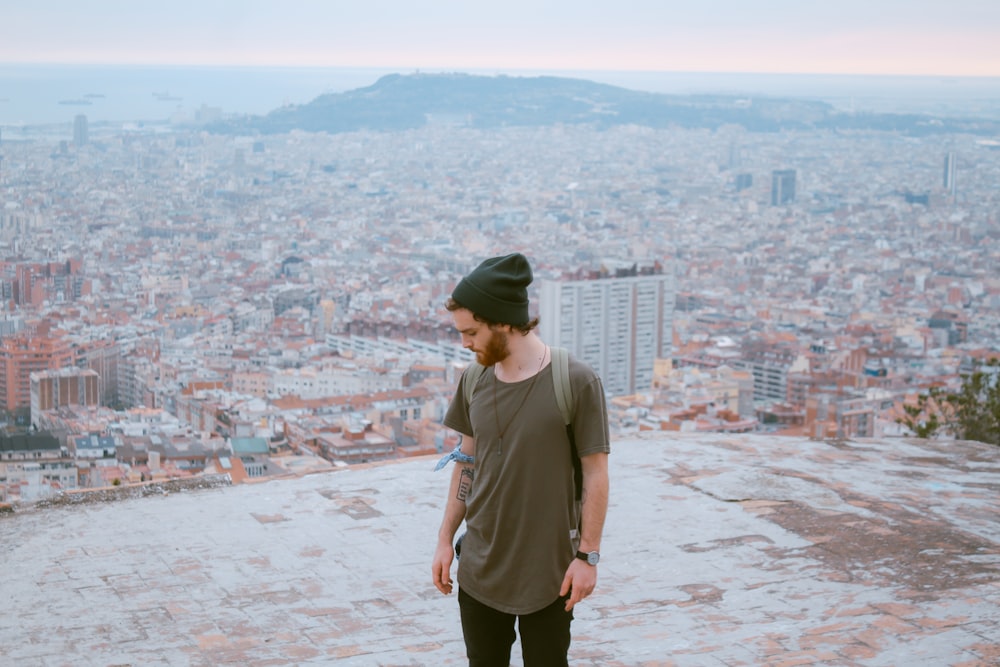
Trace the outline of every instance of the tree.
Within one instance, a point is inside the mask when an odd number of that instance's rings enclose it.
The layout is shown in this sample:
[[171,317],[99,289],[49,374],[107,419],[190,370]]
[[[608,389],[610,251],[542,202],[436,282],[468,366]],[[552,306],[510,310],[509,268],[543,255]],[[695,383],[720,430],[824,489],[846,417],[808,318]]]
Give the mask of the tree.
[[944,401],[945,397],[941,389],[937,387],[932,387],[926,392],[918,395],[916,405],[904,403],[903,408],[905,415],[896,419],[897,423],[903,425],[919,438],[931,438],[947,428],[948,420],[945,411]]
[[963,382],[958,392],[949,394],[946,399],[953,412],[950,427],[960,439],[974,440],[996,445],[1000,445],[1000,357],[994,357],[977,367],[972,373],[962,376]]

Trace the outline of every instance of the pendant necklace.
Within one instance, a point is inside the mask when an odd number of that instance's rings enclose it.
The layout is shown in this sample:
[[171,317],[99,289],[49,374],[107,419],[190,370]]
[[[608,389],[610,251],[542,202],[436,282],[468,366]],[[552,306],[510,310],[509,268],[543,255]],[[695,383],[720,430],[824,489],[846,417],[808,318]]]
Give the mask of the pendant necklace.
[[543,366],[548,353],[548,346],[545,346],[539,366],[536,372],[532,377],[531,381],[520,402],[508,421],[505,426],[501,429],[497,404],[497,384],[498,382],[494,368],[493,393],[493,402],[498,438],[498,456],[502,456],[502,449],[503,445],[502,440],[504,434],[510,426],[525,403],[528,396],[530,394]]

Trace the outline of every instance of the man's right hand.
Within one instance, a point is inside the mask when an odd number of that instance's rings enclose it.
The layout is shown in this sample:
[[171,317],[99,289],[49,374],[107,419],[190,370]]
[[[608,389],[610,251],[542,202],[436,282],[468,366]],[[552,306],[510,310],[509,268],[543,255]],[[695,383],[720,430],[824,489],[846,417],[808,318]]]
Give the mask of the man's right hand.
[[454,549],[450,543],[439,543],[435,553],[432,565],[432,575],[434,584],[438,590],[447,595],[452,592],[451,565],[454,558]]

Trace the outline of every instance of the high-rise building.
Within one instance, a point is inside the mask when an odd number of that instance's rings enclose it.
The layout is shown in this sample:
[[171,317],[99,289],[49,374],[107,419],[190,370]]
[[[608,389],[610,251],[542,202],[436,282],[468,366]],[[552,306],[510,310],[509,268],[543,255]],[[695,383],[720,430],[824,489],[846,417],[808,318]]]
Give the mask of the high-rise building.
[[54,338],[44,334],[21,335],[0,340],[0,408],[13,413],[16,409],[30,409],[31,389],[30,375],[34,373],[74,366],[74,354],[68,342],[59,338]]
[[92,340],[74,340],[76,359],[75,363],[78,367],[93,370],[97,375],[100,405],[116,406],[120,399],[118,382],[120,370],[119,366],[122,356],[122,351],[119,342],[108,339],[96,339]]
[[75,117],[74,122],[73,140],[75,145],[79,147],[87,144],[88,140],[88,120],[86,115],[80,114]]
[[749,173],[739,173],[735,175],[734,184],[736,191],[739,192],[751,188],[753,185],[753,176]]
[[672,319],[675,295],[675,282],[672,274],[662,272],[662,267],[657,264],[640,272],[635,266],[609,274],[602,271],[597,278],[577,280],[545,280],[541,282],[539,298],[540,334],[549,345],[565,347],[575,356],[591,365],[601,377],[608,396],[628,395],[652,389],[656,359],[669,358],[672,342]]
[[957,182],[956,184],[957,161],[955,152],[947,152],[944,159],[943,180],[943,187],[952,196],[956,195]]
[[796,192],[796,171],[793,169],[785,169],[772,171],[771,202],[771,206],[779,206],[795,200]]

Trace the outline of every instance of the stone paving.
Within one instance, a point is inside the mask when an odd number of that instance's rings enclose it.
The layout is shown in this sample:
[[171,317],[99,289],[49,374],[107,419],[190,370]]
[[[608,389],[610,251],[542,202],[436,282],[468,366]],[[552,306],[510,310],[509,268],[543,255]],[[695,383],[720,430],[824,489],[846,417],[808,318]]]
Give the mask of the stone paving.
[[[1000,665],[1000,448],[977,443],[906,440],[828,442],[752,435],[645,433],[615,440],[611,461],[612,489],[598,591],[577,610],[570,664],[602,666],[756,666],[841,665],[963,667]],[[434,456],[295,478],[114,501],[26,510],[0,516],[0,667],[67,666],[465,665],[456,600],[439,594],[430,581],[430,560],[448,481],[447,472],[433,473]]]

